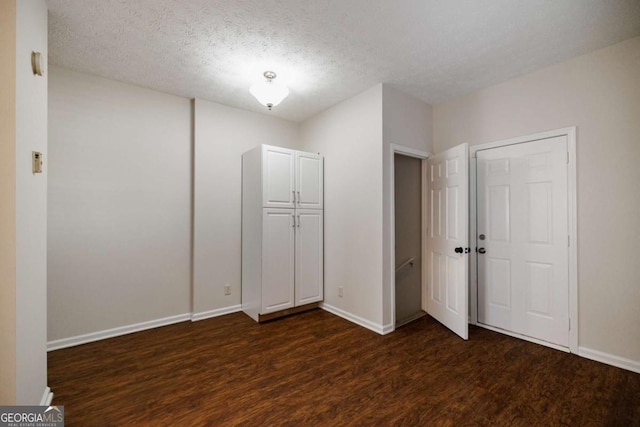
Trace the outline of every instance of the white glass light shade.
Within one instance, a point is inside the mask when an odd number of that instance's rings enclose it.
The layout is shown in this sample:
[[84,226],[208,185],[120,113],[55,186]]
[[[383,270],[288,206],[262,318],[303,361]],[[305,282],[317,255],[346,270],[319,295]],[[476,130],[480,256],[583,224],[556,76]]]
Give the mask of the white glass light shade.
[[272,80],[267,80],[255,84],[250,87],[250,93],[262,104],[266,106],[271,110],[272,106],[277,106],[281,101],[289,95],[289,89],[285,86],[276,83]]

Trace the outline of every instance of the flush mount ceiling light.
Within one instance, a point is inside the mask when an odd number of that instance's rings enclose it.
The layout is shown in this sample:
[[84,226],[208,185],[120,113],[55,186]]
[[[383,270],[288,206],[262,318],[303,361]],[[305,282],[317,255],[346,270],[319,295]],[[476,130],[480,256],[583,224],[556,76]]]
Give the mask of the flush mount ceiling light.
[[285,86],[279,84],[273,81],[276,77],[276,73],[272,71],[265,71],[263,74],[266,79],[265,81],[258,82],[250,87],[250,92],[260,103],[264,105],[270,110],[275,106],[277,106],[283,99],[287,97],[289,93],[289,89]]

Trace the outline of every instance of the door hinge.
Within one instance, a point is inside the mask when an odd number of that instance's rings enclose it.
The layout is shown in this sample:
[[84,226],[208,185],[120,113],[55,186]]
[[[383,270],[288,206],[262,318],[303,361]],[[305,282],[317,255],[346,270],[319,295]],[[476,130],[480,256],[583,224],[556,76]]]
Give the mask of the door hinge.
[[569,323],[569,330],[571,330],[571,318],[568,319]]
[[570,154],[571,153],[567,152],[567,164],[571,163],[570,162]]
[[570,247],[570,235],[568,235],[568,247]]

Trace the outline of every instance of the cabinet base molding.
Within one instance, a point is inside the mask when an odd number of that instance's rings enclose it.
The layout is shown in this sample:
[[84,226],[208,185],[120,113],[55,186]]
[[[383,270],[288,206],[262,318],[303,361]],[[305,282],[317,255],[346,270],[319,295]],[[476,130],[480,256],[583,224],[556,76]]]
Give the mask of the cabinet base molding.
[[271,320],[289,315],[298,313],[314,309],[319,308],[320,302],[312,303],[275,312],[266,314],[258,314],[258,322],[263,322]]

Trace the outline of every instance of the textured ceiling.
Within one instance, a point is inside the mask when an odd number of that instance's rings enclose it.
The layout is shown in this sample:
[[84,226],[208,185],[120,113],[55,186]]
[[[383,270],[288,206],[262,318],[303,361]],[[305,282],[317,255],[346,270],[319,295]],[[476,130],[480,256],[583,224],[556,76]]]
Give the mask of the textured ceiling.
[[[226,0],[47,0],[49,11],[49,61],[57,65],[190,98],[196,97],[297,121],[303,120],[382,81],[429,103],[434,104],[635,36],[640,35],[640,0],[632,0]],[[291,95],[270,113],[249,94],[248,88],[267,69],[277,71],[280,82],[289,86]]]

